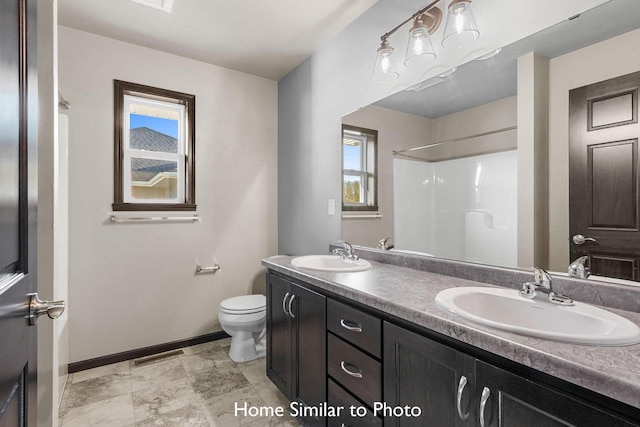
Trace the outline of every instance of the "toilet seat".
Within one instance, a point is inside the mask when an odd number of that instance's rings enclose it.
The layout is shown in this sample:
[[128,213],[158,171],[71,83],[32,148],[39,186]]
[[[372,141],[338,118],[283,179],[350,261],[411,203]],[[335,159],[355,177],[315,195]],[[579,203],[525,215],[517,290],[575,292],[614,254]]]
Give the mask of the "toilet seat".
[[241,315],[242,314],[247,314],[258,313],[266,310],[266,299],[264,295],[246,295],[229,298],[224,300],[220,303],[220,311],[225,313]]

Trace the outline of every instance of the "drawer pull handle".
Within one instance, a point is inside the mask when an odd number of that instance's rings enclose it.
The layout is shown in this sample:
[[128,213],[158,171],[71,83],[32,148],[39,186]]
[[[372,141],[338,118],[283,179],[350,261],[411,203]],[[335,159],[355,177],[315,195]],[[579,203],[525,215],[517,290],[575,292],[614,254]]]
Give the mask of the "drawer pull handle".
[[292,312],[292,304],[294,300],[296,297],[296,295],[292,295],[289,301],[288,306],[288,311],[291,318],[295,318],[296,317]]
[[465,376],[461,376],[459,383],[457,394],[456,405],[458,414],[460,418],[464,421],[468,420],[468,412],[463,414],[461,406],[461,402],[464,389],[467,383],[467,379]]
[[289,293],[287,292],[282,301],[282,308],[284,312],[287,316],[291,316],[290,315],[287,311],[286,306],[286,301],[289,296]]
[[361,379],[362,377],[363,379],[362,371],[358,369],[358,372],[354,372],[347,369],[346,366],[348,364],[343,361],[341,361],[341,367],[344,372],[353,377]]
[[479,419],[480,419],[480,427],[485,427],[485,423],[484,414],[485,408],[490,395],[490,391],[488,387],[484,387],[481,395]]
[[340,324],[342,327],[350,331],[355,332],[362,332],[362,326],[354,322],[355,326],[352,326],[347,323],[348,322],[343,319],[341,319]]

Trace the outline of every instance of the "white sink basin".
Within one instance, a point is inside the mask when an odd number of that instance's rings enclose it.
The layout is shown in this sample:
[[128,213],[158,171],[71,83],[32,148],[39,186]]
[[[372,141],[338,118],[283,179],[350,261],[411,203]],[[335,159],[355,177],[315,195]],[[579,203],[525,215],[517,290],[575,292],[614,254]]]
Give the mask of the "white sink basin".
[[640,329],[634,322],[606,310],[576,301],[573,306],[562,306],[549,302],[544,294],[531,299],[519,296],[518,291],[513,289],[473,287],[462,287],[443,290],[436,297],[437,304],[446,310],[468,320],[492,327],[531,336],[572,343],[596,345],[630,345],[640,342]]
[[342,259],[340,256],[334,255],[307,255],[309,256],[304,256],[293,258],[291,262],[292,266],[315,270],[341,272],[351,272],[368,270],[372,266],[367,260],[357,260],[355,261]]

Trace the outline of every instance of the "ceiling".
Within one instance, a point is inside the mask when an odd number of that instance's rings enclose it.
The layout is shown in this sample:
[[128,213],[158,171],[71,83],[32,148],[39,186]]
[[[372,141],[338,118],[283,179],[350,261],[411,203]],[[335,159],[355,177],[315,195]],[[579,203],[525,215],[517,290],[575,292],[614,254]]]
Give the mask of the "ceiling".
[[61,25],[228,68],[275,80],[279,80],[340,32],[378,0],[174,0],[172,13],[147,7],[129,0],[58,0],[58,21]]
[[436,78],[430,79],[430,83],[438,83],[421,91],[401,91],[374,104],[378,106],[428,118],[435,118],[515,95],[517,91],[517,58],[532,51],[548,58],[553,58],[581,48],[616,36],[640,27],[640,0],[612,0],[581,14],[578,18],[563,22],[504,47],[500,54],[486,61],[472,61],[460,67],[454,74],[442,79]]

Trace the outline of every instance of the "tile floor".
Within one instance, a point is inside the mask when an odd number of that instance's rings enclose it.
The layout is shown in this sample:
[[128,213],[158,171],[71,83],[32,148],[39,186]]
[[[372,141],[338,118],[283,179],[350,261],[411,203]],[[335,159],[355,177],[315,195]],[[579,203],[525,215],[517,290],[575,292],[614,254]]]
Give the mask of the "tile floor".
[[184,354],[137,366],[131,360],[70,374],[64,391],[60,408],[60,427],[114,426],[118,427],[169,426],[175,427],[190,426],[221,427],[248,426],[274,426],[291,427],[300,425],[298,421],[290,416],[267,418],[234,416],[235,402],[252,406],[281,406],[287,408],[290,403],[267,378],[265,372],[265,358],[240,364],[231,361],[228,356],[229,338],[181,349]]

